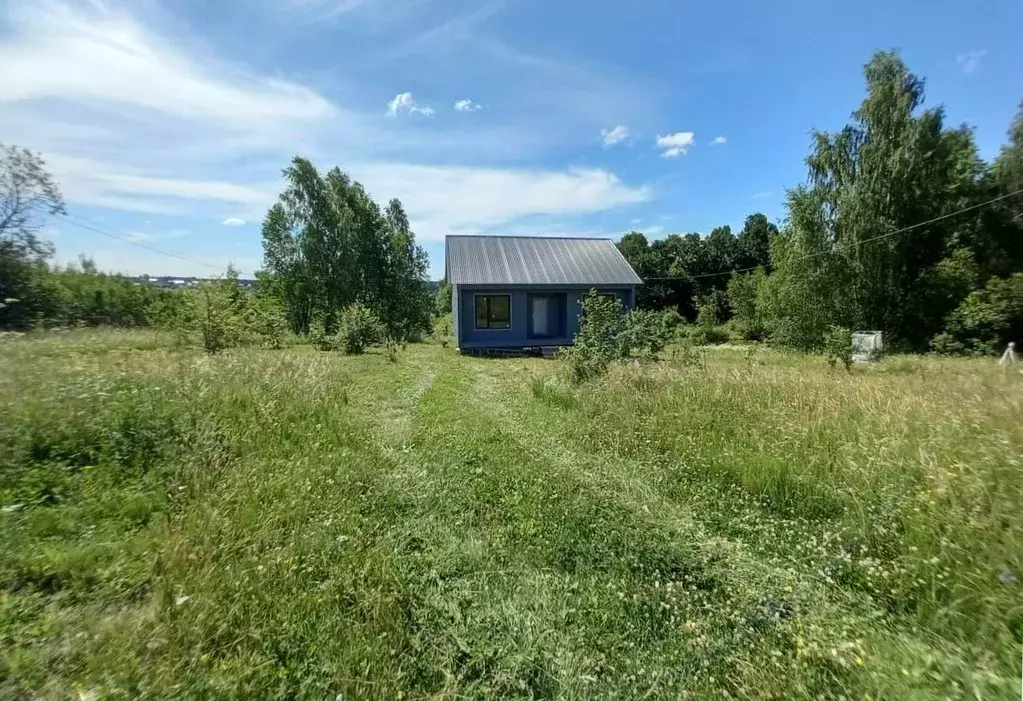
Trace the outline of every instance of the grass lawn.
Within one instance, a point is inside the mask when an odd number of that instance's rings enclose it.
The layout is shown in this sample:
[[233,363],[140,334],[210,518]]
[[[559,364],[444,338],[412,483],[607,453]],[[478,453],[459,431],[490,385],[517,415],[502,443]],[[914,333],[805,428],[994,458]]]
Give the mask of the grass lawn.
[[468,358],[435,344],[412,345],[391,363],[381,350],[351,358],[301,347],[281,351],[241,349],[210,358],[147,332],[76,332],[66,336],[0,340],[0,698],[239,698],[846,698],[850,699],[1019,698],[1023,625],[1023,556],[1023,375],[1003,372],[990,360],[895,358],[847,374],[813,358],[729,350],[707,352],[705,363],[672,361],[616,368],[610,376],[579,388],[566,384],[558,361]]

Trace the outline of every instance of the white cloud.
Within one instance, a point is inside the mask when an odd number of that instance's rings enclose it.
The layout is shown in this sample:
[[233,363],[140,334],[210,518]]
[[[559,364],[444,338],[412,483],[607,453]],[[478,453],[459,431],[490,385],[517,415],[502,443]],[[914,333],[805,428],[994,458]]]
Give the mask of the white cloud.
[[369,192],[377,197],[398,197],[405,206],[417,235],[424,240],[440,241],[446,234],[478,231],[512,223],[522,218],[543,215],[573,216],[603,211],[649,200],[653,194],[649,188],[628,186],[612,173],[602,170],[539,171],[457,166],[427,166],[400,164],[367,164],[352,168],[352,176],[363,182]]
[[629,135],[628,129],[624,125],[620,125],[609,130],[604,128],[601,132],[601,136],[603,137],[603,143],[605,147],[612,146],[625,140]]
[[[584,141],[602,126],[594,115],[607,114],[609,101],[622,99],[609,82],[592,83],[588,73],[526,56],[490,56],[521,81],[522,94],[533,100],[525,112],[495,116],[495,124],[477,125],[475,120],[457,120],[457,127],[436,123],[444,120],[415,120],[399,124],[380,118],[379,106],[367,103],[360,112],[335,104],[311,89],[282,77],[263,77],[194,49],[188,37],[157,30],[122,10],[144,12],[156,4],[123,2],[104,6],[97,0],[68,5],[53,0],[1,4],[5,31],[0,34],[0,64],[15,68],[0,83],[0,132],[6,140],[42,151],[74,214],[80,205],[191,218],[195,222],[126,223],[124,229],[160,242],[162,227],[187,226],[193,235],[233,241],[218,225],[233,219],[260,221],[281,190],[280,169],[295,152],[308,154],[322,170],[334,165],[328,158],[344,152],[343,166],[380,201],[400,197],[423,241],[439,242],[446,233],[536,226],[542,219],[544,231],[588,226],[585,216],[649,200],[654,192],[641,184],[628,184],[607,170],[541,169],[512,166],[458,166],[461,158],[474,163],[523,163],[569,137]],[[69,226],[65,233],[79,237],[104,269],[185,274],[210,270],[95,236]],[[249,242],[236,251],[202,253],[201,261],[217,265],[248,256],[258,265],[258,243]],[[432,115],[433,109],[417,104],[410,93],[401,93],[387,106],[396,113]],[[60,256],[75,258],[82,249],[62,238]]]
[[260,218],[280,190],[277,184],[263,184],[243,185],[220,180],[207,180],[166,177],[133,168],[91,159],[70,157],[57,154],[46,157],[47,165],[63,189],[65,196],[70,202],[123,210],[161,214],[185,214],[193,212],[197,203],[205,203],[216,208],[243,208],[255,218]]
[[987,50],[972,50],[958,54],[956,58],[957,65],[959,65],[963,74],[969,74],[974,72],[979,69],[982,61],[987,55]]
[[403,111],[412,114],[419,113],[425,116],[433,116],[434,110],[428,106],[424,107],[417,104],[413,98],[410,92],[396,94],[395,98],[388,102],[388,116],[394,117]]
[[0,65],[17,68],[7,71],[0,85],[0,103],[48,99],[102,102],[122,109],[156,111],[185,120],[213,122],[227,129],[270,120],[314,120],[331,116],[336,110],[328,101],[307,88],[280,78],[257,78],[238,70],[226,70],[219,76],[203,61],[194,61],[182,55],[178,48],[153,35],[131,19],[100,8],[91,13],[49,0],[37,0],[31,3],[17,3],[10,16],[16,35],[0,46]]
[[246,220],[236,217],[229,217],[220,222],[224,226],[235,227],[242,226],[246,224]]
[[725,144],[727,142],[727,138],[724,136],[717,136],[708,144],[712,146]]
[[678,132],[676,133],[657,137],[656,144],[658,148],[664,149],[661,156],[665,158],[677,157],[685,154],[688,149],[694,142],[694,132]]
[[482,106],[474,102],[469,98],[459,100],[454,103],[454,110],[462,112],[469,112],[481,110]]
[[772,196],[772,191],[760,191],[762,192],[757,192],[752,195],[753,198],[758,199],[766,199]]

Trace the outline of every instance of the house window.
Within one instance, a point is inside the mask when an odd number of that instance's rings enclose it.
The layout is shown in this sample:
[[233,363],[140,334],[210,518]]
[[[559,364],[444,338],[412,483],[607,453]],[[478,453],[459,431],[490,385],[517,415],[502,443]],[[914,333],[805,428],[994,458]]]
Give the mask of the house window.
[[511,299],[510,295],[476,295],[475,300],[475,329],[510,329],[510,311]]

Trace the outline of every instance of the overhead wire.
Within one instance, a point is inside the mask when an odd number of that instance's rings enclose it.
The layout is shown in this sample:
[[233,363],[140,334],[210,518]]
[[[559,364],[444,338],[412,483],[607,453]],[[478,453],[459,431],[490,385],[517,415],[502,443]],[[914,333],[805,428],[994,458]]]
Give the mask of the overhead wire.
[[[792,260],[801,260],[827,254],[836,250],[840,250],[887,238],[975,210],[1018,195],[1023,194],[1023,188],[962,209],[876,236],[844,244],[836,244],[831,250],[812,253],[797,257]],[[738,269],[732,269],[711,273],[705,273],[689,276],[655,277],[644,278],[644,281],[658,281],[689,280],[754,271],[761,265]]]
[[132,245],[160,254],[220,271],[220,267],[180,253],[163,249],[142,241],[138,241],[111,231],[94,222],[78,215],[64,214],[66,222],[74,226]]

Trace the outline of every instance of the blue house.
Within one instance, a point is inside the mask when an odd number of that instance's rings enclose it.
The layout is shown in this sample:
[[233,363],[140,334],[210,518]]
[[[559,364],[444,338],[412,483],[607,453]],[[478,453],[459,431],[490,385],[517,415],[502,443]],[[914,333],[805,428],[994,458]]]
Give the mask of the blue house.
[[584,238],[458,235],[446,237],[446,277],[452,289],[453,327],[457,346],[463,353],[491,349],[519,349],[571,345],[577,331],[581,298],[591,289],[617,297],[625,309],[634,308],[636,286],[643,282],[610,239]]

